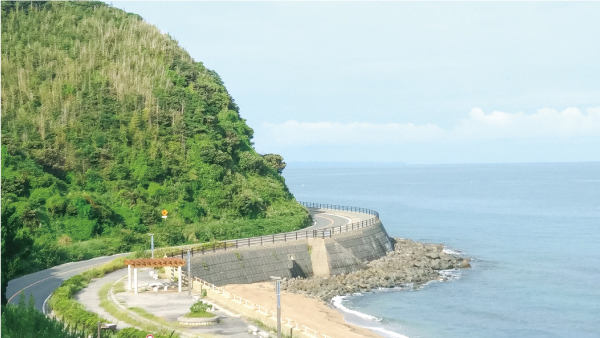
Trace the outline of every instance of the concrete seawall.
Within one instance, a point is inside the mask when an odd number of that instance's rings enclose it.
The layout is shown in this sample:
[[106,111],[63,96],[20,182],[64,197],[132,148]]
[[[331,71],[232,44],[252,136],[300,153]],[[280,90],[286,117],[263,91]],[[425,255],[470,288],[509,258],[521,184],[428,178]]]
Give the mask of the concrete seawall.
[[285,277],[310,277],[316,274],[321,276],[334,275],[359,270],[367,262],[380,258],[393,249],[391,242],[381,222],[377,221],[374,225],[349,232],[335,234],[329,238],[311,238],[224,251],[193,256],[191,260],[192,275],[219,286],[230,284],[252,283],[270,280],[270,276]]

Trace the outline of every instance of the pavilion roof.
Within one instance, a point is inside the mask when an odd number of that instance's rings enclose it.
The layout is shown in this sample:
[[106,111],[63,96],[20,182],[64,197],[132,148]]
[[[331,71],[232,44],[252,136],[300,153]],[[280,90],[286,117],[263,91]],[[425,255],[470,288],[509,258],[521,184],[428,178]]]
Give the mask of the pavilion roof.
[[141,267],[164,267],[185,266],[186,262],[184,259],[178,258],[142,258],[138,259],[125,259],[124,262],[125,265],[130,265],[134,268]]

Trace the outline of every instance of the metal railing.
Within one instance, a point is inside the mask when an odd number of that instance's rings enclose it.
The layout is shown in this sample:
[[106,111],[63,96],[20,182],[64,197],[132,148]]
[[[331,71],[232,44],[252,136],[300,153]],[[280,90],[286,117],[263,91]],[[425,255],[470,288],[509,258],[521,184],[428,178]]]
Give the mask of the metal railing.
[[344,206],[328,204],[317,203],[307,202],[298,202],[302,205],[308,208],[326,209],[335,210],[354,212],[367,214],[375,216],[375,218],[379,219],[379,213],[373,210],[365,208],[352,207],[348,206]]
[[[268,317],[271,317],[276,320],[276,312],[245,299],[205,281],[197,277],[193,277],[194,281],[199,283],[203,286],[215,292],[219,295],[228,299],[236,302],[260,313]],[[284,316],[285,324],[309,335],[313,337],[327,338],[331,338],[331,337],[308,327]]]
[[302,205],[308,208],[337,210],[367,214],[374,216],[368,219],[344,225],[311,230],[301,230],[277,234],[254,237],[242,239],[228,240],[184,247],[179,252],[175,251],[167,254],[168,257],[174,257],[179,256],[183,259],[189,249],[192,257],[199,254],[203,255],[207,253],[236,249],[246,247],[307,239],[310,238],[330,238],[336,235],[362,229],[362,228],[369,227],[379,222],[379,215],[376,211],[364,208],[305,202],[298,202]]

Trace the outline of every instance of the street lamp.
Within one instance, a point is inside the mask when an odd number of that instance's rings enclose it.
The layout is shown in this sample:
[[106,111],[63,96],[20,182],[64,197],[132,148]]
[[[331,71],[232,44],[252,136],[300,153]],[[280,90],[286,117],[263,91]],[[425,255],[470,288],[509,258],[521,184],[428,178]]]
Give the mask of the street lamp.
[[280,294],[280,285],[281,277],[270,276],[271,279],[276,281],[276,289],[277,309],[277,338],[281,338],[281,315]]
[[98,328],[98,338],[102,337],[101,336],[101,329],[105,329],[104,330],[108,329],[115,330],[116,328],[116,324],[110,323],[102,323],[99,321],[97,322]]
[[154,258],[154,241],[153,236],[155,236],[151,233],[146,234],[151,236],[151,257]]

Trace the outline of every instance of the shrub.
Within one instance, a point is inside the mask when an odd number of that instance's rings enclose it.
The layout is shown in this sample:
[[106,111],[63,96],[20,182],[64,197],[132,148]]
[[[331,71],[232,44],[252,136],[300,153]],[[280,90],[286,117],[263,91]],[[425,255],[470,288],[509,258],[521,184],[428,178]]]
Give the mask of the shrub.
[[58,238],[58,244],[61,246],[67,246],[71,244],[72,242],[72,241],[71,237],[65,234]]
[[205,303],[201,301],[198,301],[190,307],[190,311],[194,314],[207,313],[208,309],[212,308],[212,305],[208,304]]

